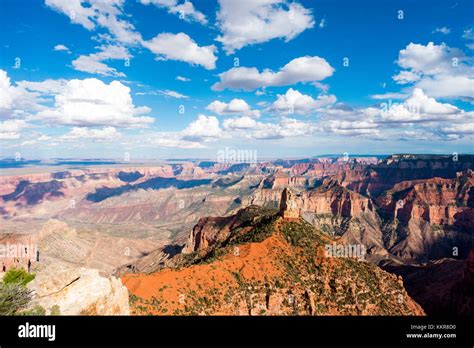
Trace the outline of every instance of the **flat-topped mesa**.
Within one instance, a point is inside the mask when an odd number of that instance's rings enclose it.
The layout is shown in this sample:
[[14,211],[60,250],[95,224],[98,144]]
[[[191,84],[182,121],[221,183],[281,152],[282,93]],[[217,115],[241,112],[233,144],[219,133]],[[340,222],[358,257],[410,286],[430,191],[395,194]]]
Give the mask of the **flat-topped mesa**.
[[280,214],[283,218],[288,220],[297,219],[300,217],[300,210],[297,203],[296,198],[297,197],[287,186],[282,193],[280,204]]

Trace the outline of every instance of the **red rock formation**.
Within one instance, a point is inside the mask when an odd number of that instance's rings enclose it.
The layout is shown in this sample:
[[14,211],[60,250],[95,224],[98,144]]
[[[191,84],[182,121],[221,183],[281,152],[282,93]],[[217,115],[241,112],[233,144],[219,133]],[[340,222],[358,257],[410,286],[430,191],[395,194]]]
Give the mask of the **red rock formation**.
[[[390,274],[367,262],[345,259],[324,257],[324,245],[333,241],[317,231],[307,223],[298,219],[286,220],[276,216],[263,224],[261,218],[265,211],[248,207],[235,216],[226,219],[210,218],[202,219],[191,235],[193,251],[202,251],[201,247],[214,247],[214,254],[186,256],[190,263],[185,260],[177,267],[165,268],[150,274],[131,274],[122,276],[123,282],[136,299],[132,304],[132,314],[178,315],[375,315],[424,315],[422,308],[407,294],[399,277]],[[210,245],[209,240],[223,240],[224,236],[218,231],[225,231],[227,243]],[[242,230],[239,221],[245,221],[246,230]],[[234,237],[243,237],[242,243]],[[288,195],[281,201],[288,202]]]
[[289,172],[293,175],[301,175],[305,174],[308,170],[308,169],[312,167],[312,164],[310,163],[297,163],[291,167]]
[[[4,173],[13,173],[9,175],[0,176],[0,195],[7,194],[13,192],[20,181],[27,181],[31,183],[35,183],[46,182],[54,180],[63,180],[67,183],[71,182],[71,185],[78,186],[78,181],[84,183],[90,181],[105,180],[116,181],[119,172],[127,172],[125,173],[140,172],[143,176],[135,182],[137,183],[142,182],[155,177],[176,177],[171,165],[164,164],[156,166],[140,166],[126,165],[118,167],[97,167],[82,169],[70,169],[53,171],[44,173],[18,174],[12,174],[18,169],[8,171],[7,169]],[[186,163],[182,165],[182,176],[188,179],[198,179],[204,176],[202,169],[191,163]]]
[[[242,215],[246,213],[246,210],[240,210],[237,214],[227,217],[207,217],[199,219],[198,223],[194,227],[188,238],[188,240],[182,251],[185,254],[196,252],[200,252],[204,253],[212,246],[227,239],[229,236],[231,230],[239,226],[243,222]],[[246,209],[252,209],[251,207]]]
[[383,192],[390,189],[395,185],[404,181],[424,180],[436,177],[445,178],[455,178],[457,172],[472,169],[474,164],[474,156],[460,156],[455,159],[451,156],[417,155],[394,155],[377,164],[366,167],[359,179],[353,180],[347,184],[349,188],[357,192],[372,196],[378,196]]
[[295,195],[287,188],[285,188],[282,193],[280,204],[280,214],[284,219],[288,220],[295,219],[299,219],[300,215],[300,209],[297,202]]
[[371,200],[357,193],[351,191],[341,186],[334,180],[326,179],[321,186],[315,189],[301,193],[301,210],[313,212],[317,214],[328,214],[339,215],[343,217],[353,217],[358,216],[363,213],[373,213],[373,206]]
[[[388,216],[392,216],[397,218],[402,222],[407,223],[412,219],[426,221],[433,225],[453,225],[465,215],[472,214],[474,197],[474,177],[471,171],[459,175],[454,179],[450,179],[434,178],[426,180],[412,181],[403,182],[396,185],[378,200],[380,206]],[[467,228],[474,227],[474,222],[464,219],[460,224]]]
[[379,213],[386,222],[384,226],[385,247],[394,255],[402,259],[425,261],[442,258],[451,258],[467,254],[469,250],[474,226],[474,179],[471,171],[466,171],[452,179],[433,178],[425,180],[407,181],[396,185],[378,198]]

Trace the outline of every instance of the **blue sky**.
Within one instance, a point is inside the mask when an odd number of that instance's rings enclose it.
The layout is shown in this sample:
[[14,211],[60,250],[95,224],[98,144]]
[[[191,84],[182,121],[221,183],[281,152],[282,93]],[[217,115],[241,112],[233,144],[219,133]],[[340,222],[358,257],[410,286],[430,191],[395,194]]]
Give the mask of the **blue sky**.
[[19,152],[24,158],[78,157],[89,158],[105,157],[120,158],[127,152],[134,159],[146,158],[189,157],[212,158],[225,147],[257,150],[260,157],[298,157],[332,153],[385,154],[399,152],[439,153],[472,153],[474,133],[474,3],[470,1],[346,1],[264,0],[260,1],[210,0],[106,0],[100,1],[60,0],[1,0],[0,8],[0,156],[10,157]]

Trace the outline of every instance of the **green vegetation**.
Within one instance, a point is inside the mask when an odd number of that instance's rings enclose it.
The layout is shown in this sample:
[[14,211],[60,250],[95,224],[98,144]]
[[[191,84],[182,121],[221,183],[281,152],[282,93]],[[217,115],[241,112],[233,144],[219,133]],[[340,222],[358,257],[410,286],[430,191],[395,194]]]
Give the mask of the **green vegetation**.
[[19,315],[22,311],[26,309],[31,300],[32,296],[32,292],[22,285],[18,283],[14,283],[6,284],[2,282],[0,284],[0,315]]
[[250,243],[256,243],[261,242],[270,236],[274,232],[275,228],[275,223],[277,218],[276,214],[272,214],[273,211],[266,210],[267,214],[262,216],[253,217],[251,226],[254,226],[251,230],[245,233],[240,233],[244,228],[249,226],[244,226],[236,230],[236,233],[228,240],[228,245],[236,245]]
[[233,251],[235,246],[250,243],[258,243],[263,241],[271,235],[275,230],[275,224],[278,217],[275,210],[251,206],[238,212],[238,220],[235,224],[238,226],[232,231],[232,235],[226,240],[213,246],[206,255],[202,256],[194,253],[183,256],[184,264],[207,264],[213,262],[221,256]]
[[60,313],[60,309],[59,305],[53,305],[51,309],[50,315],[57,315],[55,316],[62,314]]
[[45,316],[46,314],[46,309],[39,305],[36,305],[35,307],[29,310],[19,313],[19,315],[38,316]]
[[27,283],[34,279],[35,275],[29,273],[22,269],[11,269],[6,272],[0,285],[0,315],[20,315],[28,306],[32,297],[32,292],[25,287]]
[[296,222],[284,222],[281,228],[283,234],[287,240],[291,245],[300,247],[309,253],[314,254],[315,250],[315,244],[320,245],[324,244],[323,237],[317,232],[313,226],[304,220],[302,219]]
[[[235,281],[223,281],[222,289],[199,284],[194,288],[187,284],[176,290],[183,295],[184,301],[179,309],[165,310],[170,303],[162,297],[162,289],[157,289],[158,298],[148,300],[135,298],[131,294],[131,300],[135,313],[140,314],[158,313],[178,315],[210,315],[218,310],[261,315],[274,313],[274,303],[280,303],[279,313],[291,315],[325,315],[337,313],[343,315],[364,315],[368,314],[391,315],[405,315],[413,312],[405,303],[399,302],[400,296],[406,296],[403,286],[396,279],[370,264],[360,260],[340,257],[329,260],[324,254],[325,244],[335,243],[338,239],[327,237],[322,231],[304,220],[289,221],[279,218],[275,211],[254,207],[249,207],[239,212],[235,219],[231,221],[232,226],[227,238],[214,246],[205,256],[197,254],[188,255],[187,264],[211,263],[223,255],[234,252],[239,244],[262,242],[275,232],[276,242],[265,245],[270,255],[265,255],[262,271],[251,269],[244,273],[241,268],[230,266],[221,270],[230,272]],[[385,224],[385,229],[396,234],[397,220]],[[210,280],[215,283],[216,279],[209,275]],[[354,219],[355,224],[365,222]],[[284,239],[289,245],[280,243]],[[362,215],[361,219],[369,218]]]
[[33,315],[37,316],[46,315],[46,310],[42,307],[38,305],[31,309],[27,309],[29,306],[32,299],[32,291],[26,288],[26,285],[35,278],[35,274],[32,274],[22,269],[15,269],[13,268],[6,272],[0,284],[0,315]]
[[35,274],[28,273],[28,272],[21,268],[19,269],[15,269],[13,268],[8,271],[5,274],[3,278],[3,283],[6,284],[20,284],[18,285],[24,286],[35,278]]

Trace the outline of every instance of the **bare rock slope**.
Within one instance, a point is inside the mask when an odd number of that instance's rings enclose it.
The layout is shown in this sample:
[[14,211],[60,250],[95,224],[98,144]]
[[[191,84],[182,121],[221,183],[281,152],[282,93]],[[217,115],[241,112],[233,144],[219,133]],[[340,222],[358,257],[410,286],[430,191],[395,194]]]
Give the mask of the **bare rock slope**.
[[52,266],[39,273],[35,279],[29,284],[29,288],[34,291],[34,296],[33,305],[40,305],[50,313],[53,306],[58,305],[61,315],[129,315],[129,298],[127,288],[123,286],[120,280],[114,277],[107,278],[100,276],[98,270],[82,268],[70,268],[62,269]]

